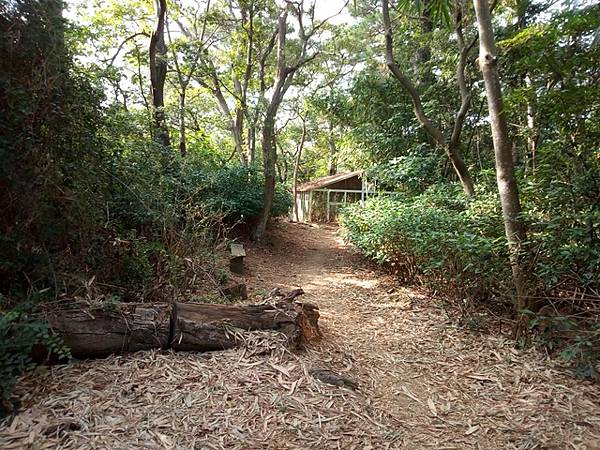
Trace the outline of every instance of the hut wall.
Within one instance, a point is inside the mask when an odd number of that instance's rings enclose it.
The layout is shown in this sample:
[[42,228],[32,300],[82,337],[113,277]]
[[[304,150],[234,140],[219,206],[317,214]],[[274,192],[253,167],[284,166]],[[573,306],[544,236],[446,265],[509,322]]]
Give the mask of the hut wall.
[[[298,222],[305,222],[310,221],[310,207],[311,191],[307,192],[297,192],[296,197],[298,216]],[[292,211],[292,219],[295,219],[294,215],[294,211]]]
[[362,190],[362,180],[357,176],[355,177],[349,178],[327,186],[325,189],[333,189],[354,190]]
[[[296,199],[298,206],[298,220],[301,222],[327,222],[327,190],[341,190],[362,191],[362,180],[358,175],[329,185],[325,187],[314,190],[298,192]],[[361,192],[346,193],[340,192],[331,192],[329,195],[331,203],[342,203],[345,199],[347,203],[353,203],[361,200]],[[329,220],[336,221],[337,217],[337,213],[340,205],[332,204],[330,206]]]

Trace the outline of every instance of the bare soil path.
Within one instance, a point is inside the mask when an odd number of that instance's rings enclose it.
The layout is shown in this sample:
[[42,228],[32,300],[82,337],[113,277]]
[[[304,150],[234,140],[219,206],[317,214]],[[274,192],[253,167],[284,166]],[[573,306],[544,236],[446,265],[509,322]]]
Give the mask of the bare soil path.
[[[247,244],[248,283],[251,297],[258,297],[276,287],[305,289],[304,299],[320,305],[323,338],[300,353],[289,353],[276,341],[258,332],[249,339],[245,348],[202,355],[164,352],[145,352],[41,370],[25,377],[19,385],[24,407],[14,419],[0,427],[0,448],[59,448],[342,449],[600,449],[600,390],[597,384],[578,381],[539,352],[518,350],[502,333],[476,331],[477,323],[464,328],[440,302],[418,291],[397,285],[392,278],[373,269],[341,242],[334,228],[282,223],[273,228],[270,244]],[[330,369],[359,383],[359,391],[324,384],[310,376],[311,368]]]

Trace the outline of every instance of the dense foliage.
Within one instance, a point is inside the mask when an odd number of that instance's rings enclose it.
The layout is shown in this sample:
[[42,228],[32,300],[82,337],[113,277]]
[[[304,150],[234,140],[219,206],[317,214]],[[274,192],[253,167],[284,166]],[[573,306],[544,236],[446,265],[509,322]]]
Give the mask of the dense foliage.
[[[92,304],[134,300],[151,300],[192,288],[192,275],[200,269],[210,277],[219,278],[214,248],[223,239],[223,230],[240,222],[253,223],[263,206],[263,179],[259,168],[227,164],[225,155],[201,133],[191,133],[187,159],[151,141],[146,134],[147,116],[107,101],[101,78],[74,63],[69,44],[80,37],[81,30],[68,25],[62,17],[61,1],[4,1],[0,3],[0,171],[0,347],[0,392],[7,397],[19,372],[34,366],[32,349],[37,347],[37,364],[53,354],[64,355],[66,351],[48,329],[41,308],[72,299]],[[290,205],[290,193],[278,188],[272,214],[286,214]]]

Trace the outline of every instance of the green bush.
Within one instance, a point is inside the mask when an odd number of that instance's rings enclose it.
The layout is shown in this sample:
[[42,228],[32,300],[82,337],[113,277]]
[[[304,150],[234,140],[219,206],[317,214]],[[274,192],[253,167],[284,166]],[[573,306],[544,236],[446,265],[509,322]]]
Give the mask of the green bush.
[[[235,165],[233,166],[226,166],[209,175],[208,184],[201,196],[201,201],[207,207],[209,211],[222,213],[227,220],[234,222],[241,221],[250,223],[257,219],[262,210],[264,195],[263,176],[256,166],[247,166]],[[277,185],[272,208],[272,216],[277,217],[287,213],[292,203],[291,194],[280,185]]]
[[356,204],[344,210],[340,220],[344,236],[355,245],[367,256],[394,269],[397,274],[408,280],[414,281],[419,280],[437,290],[450,290],[455,294],[465,296],[488,296],[496,294],[500,281],[510,279],[510,273],[506,260],[502,231],[491,225],[490,215],[496,215],[493,197],[484,196],[468,205],[458,187],[446,185],[432,187],[420,195],[409,197],[401,195],[390,197],[379,197],[368,200],[364,205]]
[[0,318],[0,418],[2,415],[4,407],[11,394],[18,376],[23,372],[34,368],[36,364],[32,358],[33,348],[37,345],[44,349],[43,357],[48,357],[52,354],[60,359],[70,357],[69,351],[64,346],[60,338],[50,334],[47,324],[38,312],[35,306],[32,302],[22,303],[7,309],[7,303],[5,297],[0,297],[2,308]]
[[[511,285],[501,213],[497,196],[492,192],[480,192],[474,200],[466,201],[460,191],[447,185],[437,185],[418,195],[371,198],[364,206],[357,204],[344,210],[340,220],[345,237],[354,244],[367,256],[378,262],[391,266],[403,277],[422,281],[437,290],[451,288],[452,292],[484,298],[506,295]],[[533,190],[523,189],[524,204],[529,206],[526,216],[530,224],[529,233],[532,269],[529,280],[529,293],[533,296],[550,293],[559,286],[579,287],[583,292],[597,290],[600,283],[600,246],[593,236],[599,220],[597,211],[577,212],[565,210],[558,214],[560,210],[549,203],[539,202],[539,196],[545,191],[539,187]]]

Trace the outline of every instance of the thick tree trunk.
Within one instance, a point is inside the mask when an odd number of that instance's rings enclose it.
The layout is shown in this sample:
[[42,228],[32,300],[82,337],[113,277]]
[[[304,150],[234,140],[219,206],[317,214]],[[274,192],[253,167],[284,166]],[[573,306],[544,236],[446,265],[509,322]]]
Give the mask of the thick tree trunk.
[[276,172],[276,162],[277,158],[275,140],[275,115],[268,112],[264,122],[263,129],[262,143],[263,159],[264,187],[264,191],[263,208],[260,219],[255,231],[255,239],[260,240],[263,236],[271,216],[271,211],[275,194]]
[[154,120],[154,129],[153,138],[157,143],[170,148],[170,140],[166,120],[164,108],[164,88],[168,66],[167,61],[167,48],[165,42],[165,21],[167,5],[165,0],[156,0],[157,16],[157,25],[155,30],[151,35],[149,51],[149,65],[152,89]]
[[191,351],[206,351],[227,349],[237,347],[243,340],[238,331],[271,330],[285,334],[289,340],[290,345],[297,346],[311,333],[318,334],[317,320],[319,311],[313,305],[307,304],[301,305],[288,302],[281,302],[277,306],[269,305],[248,305],[244,306],[230,305],[179,303],[175,306],[174,314],[172,348],[176,350]]
[[518,189],[514,171],[513,159],[506,118],[504,114],[503,99],[497,65],[497,54],[488,1],[484,0],[473,0],[477,17],[480,47],[479,63],[484,79],[494,146],[496,165],[497,181],[502,209],[506,235],[510,254],[510,258],[516,295],[514,299],[514,306],[517,311],[521,310],[527,306],[524,271],[522,265],[521,256],[522,246],[526,241],[526,234],[521,215],[521,208]]
[[53,331],[62,337],[74,356],[80,358],[105,356],[142,350],[171,348],[186,351],[200,351],[221,350],[236,347],[244,342],[244,331],[266,330],[285,334],[290,345],[297,346],[306,341],[319,337],[318,321],[319,315],[318,307],[312,304],[295,302],[294,298],[303,293],[300,288],[287,294],[277,292],[268,303],[257,305],[228,305],[187,303],[165,304],[122,304],[111,310],[85,310],[77,309],[57,311],[48,315],[48,320]]

